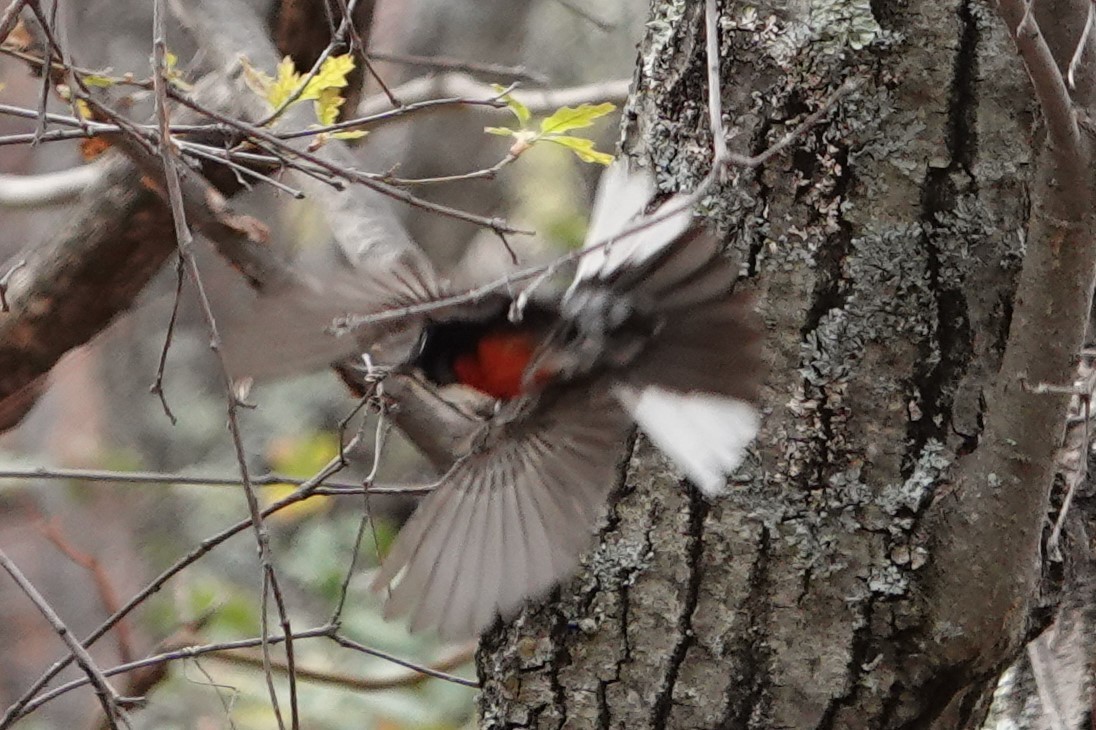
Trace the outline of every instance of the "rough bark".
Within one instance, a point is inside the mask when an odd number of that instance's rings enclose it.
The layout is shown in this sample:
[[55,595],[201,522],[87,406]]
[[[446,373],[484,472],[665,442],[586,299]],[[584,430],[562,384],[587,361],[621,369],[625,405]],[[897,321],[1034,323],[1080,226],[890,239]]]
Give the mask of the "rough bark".
[[[985,471],[978,482],[996,517],[981,524],[970,476],[978,464],[999,461],[1020,415],[991,408],[1020,375],[1063,383],[1061,354],[1077,344],[1072,320],[1051,348],[1047,370],[999,377],[1015,308],[1014,298],[1028,235],[1029,197],[1039,140],[1030,86],[1003,24],[986,5],[965,0],[916,3],[723,4],[723,97],[732,150],[754,154],[778,139],[847,77],[867,81],[796,146],[757,171],[743,171],[705,202],[705,211],[725,231],[728,251],[743,260],[744,286],[758,290],[770,332],[771,375],[766,387],[766,420],[753,457],[726,498],[709,503],[668,470],[662,457],[640,437],[625,465],[596,551],[586,561],[584,572],[549,601],[486,636],[480,654],[480,716],[485,727],[727,728],[973,728],[982,724],[997,678],[1050,615],[1039,600],[1039,548],[1066,402],[1060,398],[1033,404],[1022,469],[1007,476],[1018,485],[1011,533],[998,517],[1004,510]],[[624,152],[654,164],[666,189],[691,189],[709,169],[711,142],[706,123],[702,4],[656,0],[640,54],[636,91],[625,114]],[[1084,302],[1092,271],[1060,270],[1060,262],[1031,267],[1025,276],[1062,276],[1060,298]],[[1013,351],[1012,367],[1039,357]]]

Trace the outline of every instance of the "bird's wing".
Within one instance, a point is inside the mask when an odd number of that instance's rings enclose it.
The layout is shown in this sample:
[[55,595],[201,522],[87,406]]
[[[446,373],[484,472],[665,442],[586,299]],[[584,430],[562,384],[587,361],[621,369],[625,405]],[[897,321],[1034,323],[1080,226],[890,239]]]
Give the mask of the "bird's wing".
[[648,175],[642,172],[629,173],[623,160],[605,174],[593,217],[595,231],[586,245],[592,245],[644,220],[665,219],[585,257],[567,297],[587,287],[608,289],[658,321],[657,329],[638,356],[617,372],[616,395],[641,428],[707,495],[722,492],[726,476],[738,467],[761,424],[756,402],[765,370],[761,347],[761,323],[750,296],[734,291],[739,267],[721,253],[719,241],[711,231],[692,221],[692,211],[682,196],[674,196],[650,213],[641,213],[655,189]]
[[[647,170],[630,170],[628,160],[622,157],[603,174],[595,200],[584,247],[591,251],[580,257],[572,290],[586,280],[605,278],[623,267],[633,266],[654,255],[688,228],[693,212],[690,206],[684,205],[684,196],[673,196],[650,215],[643,214],[645,209],[657,192],[653,177]],[[615,240],[625,229],[636,224],[644,224],[641,229]]]
[[498,617],[512,618],[526,599],[541,595],[574,571],[581,553],[591,542],[594,524],[616,479],[620,450],[631,423],[605,385],[591,385],[544,393],[531,409],[509,420],[501,413],[489,422],[477,448],[451,468],[403,527],[373,583],[373,590],[390,590],[385,606],[385,618],[408,614],[412,631],[434,628],[446,639],[476,636]]
[[[221,347],[232,377],[275,378],[323,368],[341,359],[367,350],[369,345],[406,331],[408,345],[417,338],[422,317],[410,317],[374,326],[365,326],[348,335],[337,336],[330,331],[334,320],[349,315],[368,315],[437,299],[443,295],[442,287],[424,256],[410,249],[394,255],[375,256],[368,266],[353,268],[348,266],[320,276],[305,273],[267,292],[251,294],[247,300],[218,320],[222,330],[228,332]],[[392,359],[401,359],[406,354],[401,351]]]

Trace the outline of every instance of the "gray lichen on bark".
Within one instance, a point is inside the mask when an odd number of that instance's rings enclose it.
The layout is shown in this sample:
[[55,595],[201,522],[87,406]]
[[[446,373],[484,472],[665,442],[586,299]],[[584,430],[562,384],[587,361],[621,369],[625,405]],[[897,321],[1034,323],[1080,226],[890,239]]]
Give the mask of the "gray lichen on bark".
[[[486,637],[480,655],[484,727],[788,728],[965,727],[983,710],[977,702],[951,718],[938,717],[960,682],[961,669],[936,663],[922,602],[932,542],[922,529],[924,513],[947,484],[952,461],[977,446],[987,386],[1000,365],[1023,242],[1033,114],[1024,76],[1002,29],[975,2],[815,2],[724,4],[721,22],[722,93],[731,150],[752,155],[780,138],[848,77],[866,82],[789,150],[757,171],[741,169],[701,204],[743,266],[742,286],[758,292],[770,334],[765,423],[755,451],[728,497],[709,503],[681,482],[652,447],[638,437],[586,571],[543,604]],[[691,189],[707,173],[711,158],[704,68],[703,3],[655,0],[639,60],[635,91],[625,115],[623,152],[653,167],[663,190]]]

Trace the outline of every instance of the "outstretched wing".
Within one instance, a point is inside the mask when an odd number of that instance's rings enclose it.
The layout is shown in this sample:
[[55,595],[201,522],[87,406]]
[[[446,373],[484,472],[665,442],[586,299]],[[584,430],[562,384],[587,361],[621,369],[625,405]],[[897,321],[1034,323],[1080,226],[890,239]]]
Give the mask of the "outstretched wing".
[[[653,176],[646,170],[629,171],[627,159],[621,158],[602,175],[594,205],[584,247],[592,250],[580,258],[571,290],[588,280],[604,279],[620,269],[637,265],[664,249],[668,241],[674,240],[689,227],[692,217],[692,208],[684,204],[684,196],[673,196],[650,216],[644,216],[644,210],[657,192]],[[642,221],[644,225],[640,229],[617,240],[613,240],[631,225]]]
[[[270,379],[321,369],[343,358],[358,354],[395,333],[407,333],[407,345],[414,342],[421,326],[421,318],[409,317],[372,327],[366,326],[349,335],[337,336],[329,331],[334,320],[347,315],[367,315],[433,300],[443,295],[442,289],[427,260],[415,250],[405,250],[393,255],[375,255],[368,266],[353,268],[347,265],[319,277],[303,271],[294,279],[263,293],[247,293],[247,298],[217,320],[226,334],[222,348],[230,373],[235,377]],[[397,361],[407,354],[401,351],[390,358]]]
[[516,412],[511,420],[504,411],[489,422],[479,446],[452,467],[403,527],[372,585],[374,590],[390,590],[385,606],[385,618],[409,614],[412,631],[434,628],[447,640],[474,636],[486,629],[497,617],[511,618],[528,598],[539,596],[573,572],[583,551],[591,544],[594,524],[615,480],[621,447],[631,423],[605,385],[593,384],[543,393],[529,411],[521,412],[519,403],[511,403]]

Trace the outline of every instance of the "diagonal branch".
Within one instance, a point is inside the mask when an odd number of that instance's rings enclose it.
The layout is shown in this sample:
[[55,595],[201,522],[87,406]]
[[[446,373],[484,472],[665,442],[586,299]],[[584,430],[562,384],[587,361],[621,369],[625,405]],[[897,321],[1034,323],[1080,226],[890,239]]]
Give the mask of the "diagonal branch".
[[49,604],[4,552],[0,549],[0,565],[11,577],[49,623],[57,634],[70,650],[73,658],[83,671],[94,688],[109,722],[109,726],[117,730],[121,715],[119,705],[120,699],[86,649],[82,646]]

